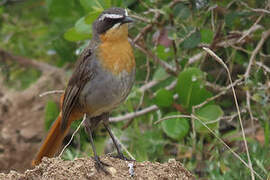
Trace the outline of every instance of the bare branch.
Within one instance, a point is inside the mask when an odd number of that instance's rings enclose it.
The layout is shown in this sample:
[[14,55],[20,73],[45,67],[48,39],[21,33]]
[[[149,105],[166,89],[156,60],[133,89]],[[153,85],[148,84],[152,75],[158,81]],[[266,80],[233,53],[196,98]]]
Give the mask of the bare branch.
[[160,64],[162,68],[163,67],[168,74],[175,76],[177,76],[177,72],[176,72],[175,68],[172,67],[172,66],[165,62],[160,59],[150,51],[147,50],[137,43],[134,44],[136,48],[137,48],[149,57],[153,59],[155,63],[159,64],[159,66]]
[[264,14],[261,14],[259,17],[251,27],[251,28],[246,31],[245,30],[242,36],[238,41],[239,42],[240,42],[253,31],[254,31],[254,28],[255,30],[258,23],[259,23],[262,18],[263,18]]
[[39,96],[41,97],[52,94],[62,94],[66,91],[62,90],[51,90],[53,91],[48,91],[40,94]]
[[158,106],[154,105],[151,106],[136,112],[129,113],[123,116],[110,118],[109,119],[110,122],[117,122],[127,120],[141,116],[151,112],[155,111],[159,109]]
[[24,57],[16,56],[2,49],[0,49],[0,55],[4,58],[8,58],[15,61],[21,65],[26,67],[30,67],[35,68],[45,73],[53,71],[60,71],[60,69],[50,65],[46,63],[35,60],[32,60]]
[[249,63],[246,71],[244,75],[244,76],[246,80],[249,76],[252,64],[253,64],[256,56],[259,51],[262,47],[266,39],[269,37],[270,33],[270,29],[267,29],[269,30],[263,32],[261,38],[254,51],[253,51],[249,60]]
[[260,62],[256,62],[256,66],[257,65],[263,68],[266,72],[270,73],[270,68],[265,65],[264,64]]
[[202,53],[199,53],[195,55],[190,58],[189,57],[188,64],[192,64],[196,62],[202,58],[205,53],[204,52],[200,52]]
[[133,43],[137,43],[137,41],[141,38],[149,31],[150,31],[153,26],[152,24],[149,24],[143,28],[137,35],[133,40]]
[[146,90],[150,89],[159,83],[168,78],[168,77],[163,78],[165,79],[159,80],[154,80],[150,81],[147,83],[143,85],[139,88],[140,93],[141,92],[148,91]]
[[144,17],[133,14],[129,15],[129,16],[140,21],[147,23],[151,23],[151,20],[144,18]]
[[238,1],[247,8],[251,10],[252,11],[260,13],[264,13],[270,15],[270,11],[269,11],[265,9],[252,8],[247,5],[248,4],[242,1]]

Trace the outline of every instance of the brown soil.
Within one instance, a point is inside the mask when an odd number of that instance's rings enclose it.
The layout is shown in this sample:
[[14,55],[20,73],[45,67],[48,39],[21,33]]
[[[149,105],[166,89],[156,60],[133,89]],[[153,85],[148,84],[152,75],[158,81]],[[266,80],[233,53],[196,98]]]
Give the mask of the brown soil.
[[43,92],[54,89],[63,89],[64,84],[60,82],[64,82],[57,73],[51,73],[46,76],[41,77],[37,82],[27,89],[23,91],[17,91],[4,87],[0,76],[0,172],[8,172],[11,170],[15,170],[19,172],[23,172],[30,167],[31,162],[38,150],[40,143],[46,134],[44,126],[44,112],[47,100],[55,99],[56,103],[60,96],[60,94],[46,96],[42,98],[38,96]]
[[[37,166],[32,170],[27,170],[22,174],[12,171],[8,174],[0,173],[0,179],[25,180],[32,180],[39,179],[43,180],[52,179],[62,180],[71,179],[83,179],[104,180],[115,179],[119,180],[124,179],[132,179],[136,180],[145,179],[163,179],[161,180],[170,179],[187,180],[191,180],[195,179],[180,163],[174,160],[169,160],[169,162],[162,164],[158,163],[144,162],[128,162],[118,159],[112,158],[108,156],[102,156],[101,161],[111,166],[106,167],[109,173],[107,176],[103,171],[98,171],[96,170],[94,162],[92,158],[80,158],[73,161],[65,161],[58,158],[44,158],[42,163],[38,166]],[[132,178],[129,169],[129,163],[133,163],[134,171],[133,177]]]

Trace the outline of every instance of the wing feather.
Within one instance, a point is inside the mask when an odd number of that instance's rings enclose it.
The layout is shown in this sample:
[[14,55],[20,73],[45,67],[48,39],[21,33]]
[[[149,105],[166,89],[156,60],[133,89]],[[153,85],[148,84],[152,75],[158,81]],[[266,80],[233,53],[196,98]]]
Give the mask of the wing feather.
[[63,103],[62,108],[62,120],[61,125],[62,129],[65,129],[67,125],[70,116],[75,106],[78,105],[78,101],[82,90],[86,83],[87,82],[92,78],[93,74],[91,62],[93,57],[93,54],[91,53],[91,49],[87,48],[89,49],[85,49],[75,65],[75,69],[70,79],[67,87],[65,91]]

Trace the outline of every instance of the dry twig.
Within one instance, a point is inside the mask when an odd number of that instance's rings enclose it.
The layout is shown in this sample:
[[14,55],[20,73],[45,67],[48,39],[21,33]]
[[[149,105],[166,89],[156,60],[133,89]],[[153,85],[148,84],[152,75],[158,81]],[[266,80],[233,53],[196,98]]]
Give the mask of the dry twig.
[[259,23],[262,18],[263,18],[264,14],[261,14],[259,17],[251,27],[251,28],[246,31],[245,30],[242,36],[238,41],[239,42],[240,42],[253,31],[254,31],[254,28],[255,30],[258,23]]
[[[248,147],[245,134],[241,116],[240,111],[240,110],[237,99],[235,91],[233,87],[232,88],[233,94],[235,102],[236,108],[237,108],[238,116],[242,132],[242,135],[244,142],[247,155],[248,158],[249,168],[251,172],[251,174],[252,180],[255,180],[254,173],[251,161]],[[208,48],[202,48],[208,53],[218,62],[225,68],[228,74],[229,79],[231,84],[233,84],[230,73],[228,68],[221,58],[220,58],[212,51]]]
[[270,29],[267,29],[269,30],[263,32],[260,40],[256,47],[252,53],[250,59],[249,58],[249,63],[246,71],[244,75],[245,79],[246,80],[249,76],[252,64],[254,64],[255,58],[261,48],[266,40],[270,35]]
[[75,135],[78,131],[86,119],[86,114],[84,114],[83,120],[81,122],[73,133],[69,141],[64,147],[58,157],[61,157],[66,148],[69,146],[73,139]]
[[153,105],[151,106],[150,106],[139,111],[126,114],[124,116],[109,118],[109,121],[112,122],[117,122],[126,120],[138,117],[144,115],[153,111],[155,111],[159,109],[158,106],[154,105]]
[[270,68],[265,65],[261,62],[256,62],[256,65],[260,66],[262,68],[267,72],[270,73]]
[[[245,80],[247,83],[251,69],[253,63],[254,65],[255,58],[259,51],[263,45],[265,41],[270,35],[270,29],[266,31],[262,33],[262,34],[261,38],[254,51],[253,51],[249,60],[249,63],[246,71],[244,75]],[[254,129],[254,119],[251,108],[250,103],[250,91],[248,88],[246,91],[246,92],[247,109],[248,109],[251,120],[251,125]]]
[[66,91],[62,90],[54,90],[50,91],[47,91],[43,93],[42,93],[38,96],[41,97],[52,94],[62,94]]
[[252,11],[260,13],[264,13],[269,15],[270,13],[270,11],[266,10],[266,9],[252,8],[247,5],[248,4],[242,1],[238,1],[247,8],[251,10]]

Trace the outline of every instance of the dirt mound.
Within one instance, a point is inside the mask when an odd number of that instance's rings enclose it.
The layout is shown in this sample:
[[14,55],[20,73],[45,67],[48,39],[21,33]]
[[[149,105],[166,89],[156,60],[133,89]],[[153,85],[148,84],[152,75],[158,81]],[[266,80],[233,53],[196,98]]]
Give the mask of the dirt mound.
[[20,180],[43,179],[55,179],[59,180],[74,179],[91,179],[96,180],[118,179],[118,180],[131,178],[132,170],[133,169],[134,174],[132,179],[172,179],[187,180],[196,179],[186,169],[182,167],[181,163],[174,160],[170,160],[169,162],[161,164],[156,162],[157,163],[145,162],[128,162],[106,156],[102,156],[101,160],[111,166],[106,167],[110,174],[108,176],[103,172],[98,172],[94,166],[94,162],[92,158],[80,158],[73,161],[65,161],[58,158],[44,158],[42,163],[36,167],[32,170],[28,170],[22,174],[12,171],[8,174],[0,173],[0,179],[16,179]]
[[8,172],[11,170],[15,170],[19,172],[24,172],[25,170],[30,168],[31,161],[34,157],[38,150],[40,143],[45,136],[44,120],[45,108],[47,101],[53,99],[57,102],[60,98],[60,94],[53,95],[42,98],[38,95],[45,91],[56,89],[63,89],[65,80],[61,80],[61,73],[55,73],[53,72],[43,76],[35,83],[25,90],[21,91],[16,91],[5,87],[3,82],[0,76],[0,172]]

